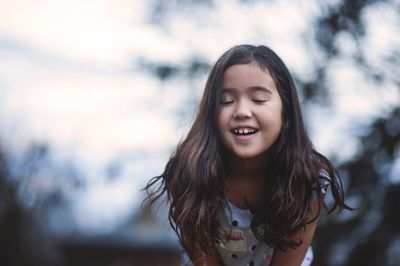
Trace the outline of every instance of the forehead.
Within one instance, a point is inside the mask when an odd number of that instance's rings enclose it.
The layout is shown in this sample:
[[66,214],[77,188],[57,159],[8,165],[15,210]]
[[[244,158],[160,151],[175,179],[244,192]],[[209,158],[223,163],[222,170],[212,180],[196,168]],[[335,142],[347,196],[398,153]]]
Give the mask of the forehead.
[[267,68],[262,69],[258,63],[253,62],[248,64],[239,64],[233,65],[227,68],[224,73],[223,80],[223,88],[235,89],[239,89],[253,87],[261,86],[270,89],[276,89],[276,85],[274,80]]

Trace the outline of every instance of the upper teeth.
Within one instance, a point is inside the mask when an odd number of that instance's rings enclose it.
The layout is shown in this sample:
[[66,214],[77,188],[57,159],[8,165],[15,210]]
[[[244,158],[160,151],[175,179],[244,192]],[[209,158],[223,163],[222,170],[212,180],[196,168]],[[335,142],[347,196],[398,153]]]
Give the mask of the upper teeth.
[[234,132],[236,134],[242,134],[253,133],[256,131],[253,129],[235,129]]

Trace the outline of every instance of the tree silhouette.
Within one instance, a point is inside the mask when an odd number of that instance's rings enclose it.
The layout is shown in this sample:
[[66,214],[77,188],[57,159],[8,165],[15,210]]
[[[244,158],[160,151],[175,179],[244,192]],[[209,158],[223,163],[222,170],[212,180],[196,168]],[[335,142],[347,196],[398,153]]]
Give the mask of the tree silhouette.
[[[400,198],[399,171],[393,166],[399,164],[400,136],[400,110],[399,106],[388,106],[385,112],[370,119],[369,123],[356,136],[361,145],[355,156],[337,164],[341,174],[345,180],[347,197],[350,205],[359,208],[355,211],[331,217],[322,217],[314,243],[315,255],[314,266],[345,265],[349,266],[366,265],[400,265],[400,256],[396,253],[400,248],[400,215],[398,205]],[[45,144],[33,142],[24,154],[17,177],[12,178],[6,160],[0,150],[0,265],[57,265],[61,262],[46,235],[45,225],[36,218],[47,215],[56,209],[69,205],[61,188],[56,186],[45,193],[31,191],[30,182],[36,182],[45,169],[60,183],[78,187],[84,185],[83,180],[72,167],[60,168],[51,161],[51,149]],[[367,83],[373,83],[383,94],[388,84],[393,85],[400,91],[400,47],[394,47],[379,58],[379,62],[372,62],[369,58],[368,50],[363,49],[368,34],[363,16],[366,11],[380,4],[388,5],[394,10],[400,10],[400,2],[387,0],[343,0],[328,4],[323,1],[315,1],[324,12],[314,19],[314,23],[309,30],[314,32],[317,51],[310,49],[309,53],[321,53],[325,58],[320,62],[316,62],[315,75],[307,80],[299,76],[295,77],[304,98],[304,105],[328,105],[332,101],[331,94],[332,88],[327,78],[330,70],[327,66],[336,59],[345,56],[338,43],[341,34],[348,34],[356,48],[350,59],[364,75]],[[178,76],[190,85],[199,76],[204,76],[209,70],[210,62],[194,54],[183,64],[175,64],[153,61],[143,58],[136,63],[164,83]],[[176,0],[170,1],[154,0],[149,2],[149,22],[162,27],[164,20],[178,12],[189,12],[195,8],[214,8],[218,1],[214,0]],[[189,87],[185,92],[190,102],[194,101],[193,87]],[[242,4],[251,5],[260,0],[242,0]],[[110,169],[111,177],[115,169]]]

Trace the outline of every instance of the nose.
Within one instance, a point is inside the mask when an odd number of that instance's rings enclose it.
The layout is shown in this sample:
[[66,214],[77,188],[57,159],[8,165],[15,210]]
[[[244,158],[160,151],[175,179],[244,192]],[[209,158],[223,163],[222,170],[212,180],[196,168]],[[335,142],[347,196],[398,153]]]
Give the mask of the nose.
[[242,119],[251,118],[252,116],[252,112],[250,108],[244,101],[239,101],[241,102],[238,102],[234,111],[233,116],[234,118],[238,119]]

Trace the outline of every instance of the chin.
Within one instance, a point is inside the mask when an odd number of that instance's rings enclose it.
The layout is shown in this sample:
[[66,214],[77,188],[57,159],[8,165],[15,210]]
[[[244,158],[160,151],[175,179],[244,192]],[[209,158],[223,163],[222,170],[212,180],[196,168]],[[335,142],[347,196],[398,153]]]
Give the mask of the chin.
[[268,146],[268,149],[250,149],[246,150],[240,149],[242,150],[237,149],[237,150],[234,149],[230,150],[231,154],[238,159],[246,160],[260,158],[266,157],[268,154],[269,148]]
[[259,157],[264,153],[248,152],[244,153],[244,152],[239,153],[237,152],[233,152],[234,156],[238,157],[237,158],[245,160],[246,159],[251,159]]

